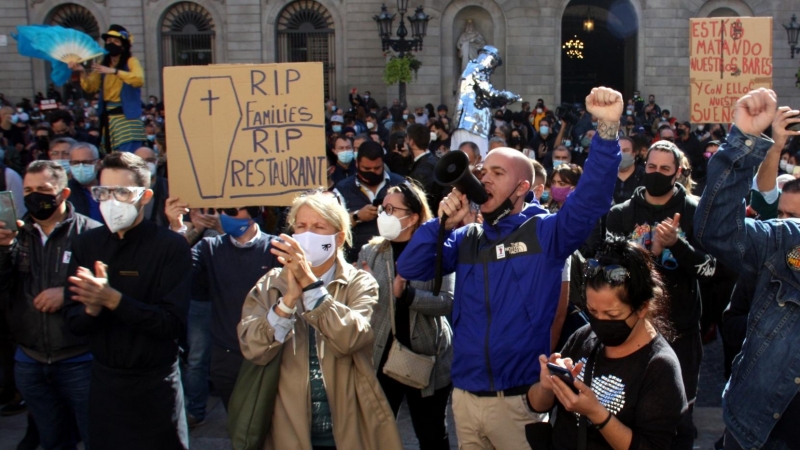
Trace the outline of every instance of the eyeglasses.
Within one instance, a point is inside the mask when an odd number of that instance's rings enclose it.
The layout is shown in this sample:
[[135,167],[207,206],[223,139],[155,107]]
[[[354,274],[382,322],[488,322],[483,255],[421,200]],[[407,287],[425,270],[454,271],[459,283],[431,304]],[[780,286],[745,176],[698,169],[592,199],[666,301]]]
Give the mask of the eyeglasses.
[[624,267],[620,265],[607,265],[603,266],[600,262],[595,259],[590,259],[586,261],[584,268],[584,278],[591,279],[597,276],[602,270],[606,282],[611,285],[619,285],[624,283],[630,276],[630,272]]
[[141,198],[146,188],[144,187],[129,187],[107,186],[95,186],[91,188],[92,197],[95,201],[102,202],[108,200],[113,196],[117,201],[131,203],[136,201]]
[[385,206],[382,205],[378,206],[378,212],[379,214],[385,211],[388,215],[393,215],[394,210],[411,211],[410,209],[406,208],[404,208],[396,207],[391,204],[388,204]]

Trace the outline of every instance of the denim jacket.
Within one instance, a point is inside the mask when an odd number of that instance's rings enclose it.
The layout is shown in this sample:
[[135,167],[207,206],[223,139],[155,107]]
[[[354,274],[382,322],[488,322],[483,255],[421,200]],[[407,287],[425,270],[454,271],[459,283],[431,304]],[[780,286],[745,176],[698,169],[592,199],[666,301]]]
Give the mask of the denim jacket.
[[748,195],[754,170],[762,161],[773,142],[769,138],[746,135],[734,126],[725,143],[708,163],[708,183],[695,216],[696,237],[707,250],[737,273],[758,279],[747,322],[747,336],[741,352],[735,357],[732,374],[723,394],[723,416],[727,428],[744,449],[769,447],[768,437],[785,410],[800,390],[800,222],[785,220],[756,221],[745,217],[744,198]]

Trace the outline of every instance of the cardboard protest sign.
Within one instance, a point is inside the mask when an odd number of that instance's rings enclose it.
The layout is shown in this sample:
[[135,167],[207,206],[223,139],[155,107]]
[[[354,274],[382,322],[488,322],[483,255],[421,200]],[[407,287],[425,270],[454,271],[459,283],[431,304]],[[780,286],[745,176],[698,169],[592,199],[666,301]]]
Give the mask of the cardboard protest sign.
[[732,114],[737,100],[751,90],[761,87],[771,88],[773,71],[772,58],[772,17],[716,17],[690,19],[690,63],[691,123],[728,123],[733,121]]
[[325,153],[324,103],[322,62],[254,65],[223,65],[168,67],[164,69],[166,129],[169,164],[170,195],[188,203],[192,207],[239,207],[253,205],[289,205],[298,193],[327,184],[327,165]]

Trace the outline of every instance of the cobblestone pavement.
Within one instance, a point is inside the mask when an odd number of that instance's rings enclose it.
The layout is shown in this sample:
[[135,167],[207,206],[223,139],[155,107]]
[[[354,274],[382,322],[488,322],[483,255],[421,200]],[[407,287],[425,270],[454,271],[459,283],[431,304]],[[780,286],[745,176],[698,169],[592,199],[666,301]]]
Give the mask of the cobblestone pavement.
[[[695,411],[695,423],[699,431],[698,439],[695,443],[694,449],[713,450],[713,443],[721,436],[723,429],[721,414],[721,393],[725,383],[723,377],[721,340],[717,339],[704,347],[704,357],[701,369],[699,394],[697,400],[698,407]],[[209,411],[206,424],[191,431],[191,448],[199,450],[231,450],[226,431],[226,415],[218,398],[212,397],[209,403]],[[24,434],[26,422],[24,414],[14,417],[0,418],[0,450],[14,450],[17,443]],[[404,404],[398,419],[401,434],[406,449],[419,449],[407,410]],[[451,410],[448,406],[448,422],[451,449],[457,449],[457,443]]]

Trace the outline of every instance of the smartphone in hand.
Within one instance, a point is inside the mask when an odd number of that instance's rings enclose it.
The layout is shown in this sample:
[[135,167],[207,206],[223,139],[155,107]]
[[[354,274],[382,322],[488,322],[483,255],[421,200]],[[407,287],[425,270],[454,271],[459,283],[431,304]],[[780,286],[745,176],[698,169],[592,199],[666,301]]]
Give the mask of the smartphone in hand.
[[573,392],[577,394],[579,393],[578,389],[574,385],[574,378],[571,372],[567,369],[552,363],[548,363],[547,366],[548,370],[552,376],[556,376],[564,382],[567,386],[571,388]]
[[4,228],[13,231],[18,231],[17,222],[17,216],[14,203],[13,194],[11,191],[0,191],[0,221],[4,222],[5,224]]

